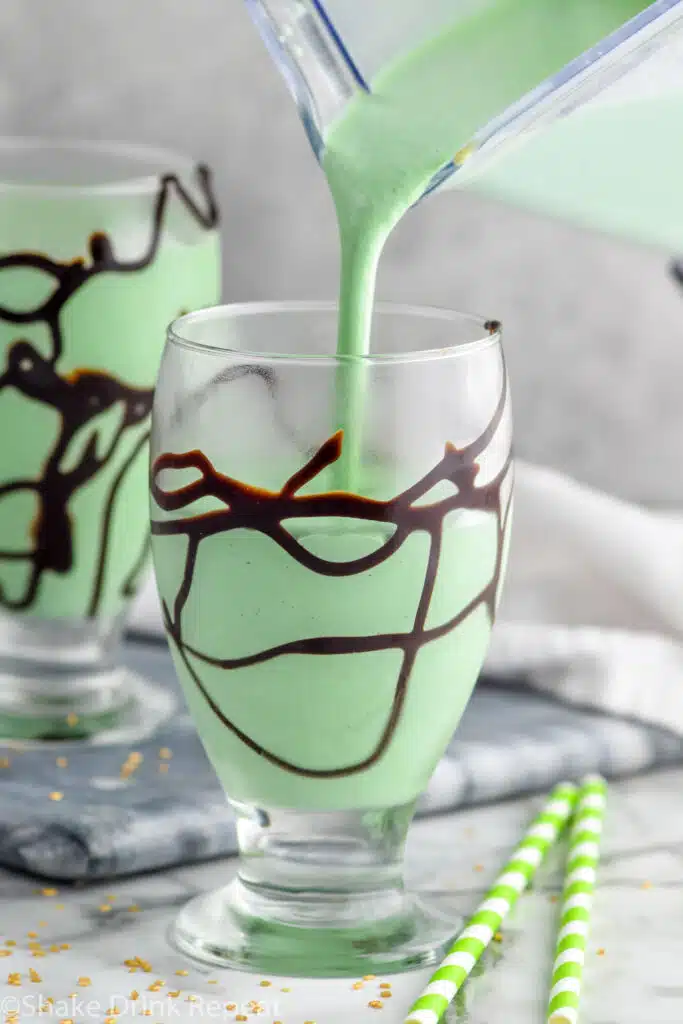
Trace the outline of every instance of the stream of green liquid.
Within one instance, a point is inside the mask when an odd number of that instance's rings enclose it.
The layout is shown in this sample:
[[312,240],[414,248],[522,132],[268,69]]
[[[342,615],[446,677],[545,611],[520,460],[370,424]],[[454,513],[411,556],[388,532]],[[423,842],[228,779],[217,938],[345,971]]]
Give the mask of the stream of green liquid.
[[[341,278],[339,298],[338,355],[342,357],[337,382],[337,425],[345,431],[344,451],[337,466],[339,487],[352,490],[357,485],[366,399],[367,367],[361,359],[371,351],[371,326],[377,268],[382,249],[391,230],[424,191],[435,173],[467,143],[478,129],[534,87],[649,5],[635,0],[498,0],[481,7],[433,40],[404,55],[383,69],[372,83],[371,92],[358,94],[328,131],[323,166],[336,207],[341,247]],[[453,253],[454,261],[464,255]]]

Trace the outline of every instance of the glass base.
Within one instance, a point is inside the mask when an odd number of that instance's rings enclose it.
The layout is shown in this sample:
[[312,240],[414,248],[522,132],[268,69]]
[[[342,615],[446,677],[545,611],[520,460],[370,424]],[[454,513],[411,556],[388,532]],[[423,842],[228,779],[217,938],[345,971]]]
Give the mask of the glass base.
[[[253,912],[254,897],[238,880],[226,888],[197,897],[183,908],[172,927],[170,940],[181,953],[208,965],[233,968],[259,973],[306,977],[362,977],[368,974],[384,975],[416,969],[438,963],[463,920],[443,913],[443,901],[437,894],[403,895],[402,907],[389,917],[367,918],[373,897],[367,893],[357,896],[358,906],[348,899],[338,902],[320,896],[316,906],[316,922],[291,924],[285,919],[310,916],[310,902],[304,901],[298,906],[290,901],[284,906],[270,906],[271,915],[265,916]],[[279,910],[281,916],[271,916]]]
[[436,963],[459,924],[459,916],[440,894],[408,894],[402,880],[404,842],[414,809],[413,803],[386,809],[323,811],[262,808],[231,801],[236,813],[240,862],[237,877],[227,888],[195,898],[181,911],[173,927],[170,941],[184,954],[208,964],[264,973],[305,977],[349,977],[400,972]]
[[124,667],[117,668],[69,683],[65,680],[60,687],[49,689],[36,680],[0,674],[0,741],[20,741],[23,745],[32,742],[42,745],[53,742],[62,746],[65,742],[74,741],[101,744],[118,744],[141,739],[150,734],[173,713],[177,702],[168,690],[152,683]]

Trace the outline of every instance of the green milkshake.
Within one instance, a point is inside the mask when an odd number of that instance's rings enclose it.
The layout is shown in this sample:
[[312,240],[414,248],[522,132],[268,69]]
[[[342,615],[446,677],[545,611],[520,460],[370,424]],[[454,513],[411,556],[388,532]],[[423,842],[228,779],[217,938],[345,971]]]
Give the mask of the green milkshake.
[[[11,173],[16,152],[0,152],[0,352],[0,427],[4,440],[0,462],[0,610],[41,619],[115,619],[129,602],[147,562],[147,443],[152,397],[167,322],[184,309],[209,305],[218,299],[218,239],[205,172],[195,199],[172,174],[132,184],[113,180],[86,187],[59,177],[60,152],[41,180],[32,182],[28,168],[21,175]],[[21,152],[26,168],[31,166],[29,147]],[[99,151],[93,146],[80,159],[85,162]]]
[[[198,544],[188,596],[180,610],[175,604],[188,570],[188,550],[175,532],[164,533],[158,509],[153,507],[155,564],[158,587],[168,613],[167,623],[174,660],[203,743],[230,798],[261,806],[322,810],[397,806],[414,800],[425,787],[465,708],[485,657],[502,571],[507,530],[497,516],[458,508],[444,514],[439,531],[440,551],[424,626],[415,627],[433,541],[428,531],[416,529],[390,557],[372,559],[389,545],[395,529],[354,520],[342,531],[338,519],[295,519],[288,528],[291,537],[318,561],[313,566],[300,562],[269,533],[246,527],[207,536]],[[327,569],[369,558],[372,567],[343,576],[329,575]]]
[[[369,93],[359,92],[327,133],[322,163],[336,207],[341,245],[341,271],[338,352],[353,355],[368,353],[371,344],[370,327],[378,261],[388,235],[407,210],[419,199],[435,174],[466,144],[480,127],[574,57],[596,43],[647,6],[638,0],[613,0],[597,4],[590,0],[502,0],[476,7],[469,18],[462,18],[453,28],[385,67],[376,77]],[[347,431],[346,451],[338,469],[340,486],[353,486],[358,467],[360,436],[365,410],[363,368],[352,363],[340,369],[338,383],[338,422]]]
[[683,191],[680,184],[683,165],[683,134],[676,128],[683,120],[683,90],[624,101],[593,104],[531,138],[527,144],[494,165],[472,184],[475,189],[517,205],[636,242],[657,246],[675,254],[683,253]]

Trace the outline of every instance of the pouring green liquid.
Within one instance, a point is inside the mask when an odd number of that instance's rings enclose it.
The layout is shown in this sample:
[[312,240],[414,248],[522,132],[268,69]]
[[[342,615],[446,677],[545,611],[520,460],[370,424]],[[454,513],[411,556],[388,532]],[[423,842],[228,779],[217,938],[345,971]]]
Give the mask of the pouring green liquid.
[[336,207],[341,245],[341,270],[338,354],[347,358],[338,376],[338,425],[345,430],[345,457],[339,468],[339,485],[352,490],[358,471],[358,455],[364,408],[364,375],[362,363],[353,359],[367,354],[371,349],[370,330],[377,268],[382,249],[392,229],[423,192],[436,172],[468,143],[478,128],[587,48],[595,44],[647,6],[637,0],[509,0],[482,8],[434,39],[385,67],[372,83],[372,92],[358,94],[328,132],[323,166]]

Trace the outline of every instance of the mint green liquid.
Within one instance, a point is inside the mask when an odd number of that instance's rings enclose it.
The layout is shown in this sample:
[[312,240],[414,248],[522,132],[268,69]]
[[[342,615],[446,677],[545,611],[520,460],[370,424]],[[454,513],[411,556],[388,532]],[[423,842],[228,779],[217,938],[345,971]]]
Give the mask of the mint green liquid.
[[[230,797],[260,806],[310,809],[394,807],[413,800],[424,789],[467,704],[488,646],[491,624],[483,603],[453,630],[421,647],[412,670],[402,715],[387,750],[370,768],[336,778],[307,777],[283,769],[249,747],[217,717],[191,676],[195,672],[222,714],[261,748],[304,769],[318,772],[358,764],[373,755],[389,719],[403,659],[399,649],[314,656],[291,654],[227,671],[187,651],[184,657],[170,638],[175,665],[200,735],[218,775]],[[271,538],[247,528],[202,540],[189,597],[182,614],[183,639],[192,650],[214,658],[238,658],[306,637],[327,636],[359,637],[407,632],[412,628],[425,578],[429,546],[428,534],[416,531],[394,555],[372,570],[344,577],[326,577],[301,566]],[[437,580],[426,625],[427,631],[448,622],[479,594],[494,575],[498,546],[495,518],[455,512],[446,517]],[[379,526],[349,526],[341,533],[338,523],[321,520],[292,532],[316,556],[342,563],[370,553],[388,539]],[[173,535],[153,537],[156,577],[162,599],[172,608],[185,570],[186,544],[182,538]]]
[[[53,400],[85,373],[105,375],[112,385],[150,392],[155,383],[167,326],[181,311],[214,304],[219,299],[219,244],[217,231],[200,229],[175,197],[171,200],[156,258],[144,269],[127,273],[105,272],[91,278],[68,299],[58,318],[63,348],[50,377],[48,364],[54,353],[54,340],[39,317],[17,325],[0,316],[1,371],[9,368],[17,342],[25,342],[28,353],[19,367],[35,377],[37,393],[30,394],[10,381],[0,391],[0,433],[4,440],[0,454],[0,609],[45,619],[114,618],[127,606],[148,560],[144,555],[148,536],[148,448],[149,416],[125,426],[126,403],[117,400],[82,424],[65,442],[64,421]],[[90,265],[89,235],[103,228],[110,235],[116,256],[127,259],[144,250],[152,233],[152,197],[141,200],[141,208],[130,210],[113,199],[65,197],[1,198],[0,253],[41,252],[58,262],[81,258]],[[60,480],[80,480],[66,504],[68,529],[60,539],[60,551],[72,544],[70,565],[59,570],[46,568],[27,607],[19,607],[30,590],[36,551],[40,548],[39,519],[50,517],[53,506],[41,507],[37,487],[51,463],[59,468]],[[30,312],[40,309],[58,285],[53,275],[35,267],[13,266],[0,269],[0,308]],[[102,468],[88,468],[94,460],[102,460]]]
[[[370,330],[378,260],[389,233],[425,189],[434,174],[470,140],[476,130],[554,72],[649,5],[631,0],[501,0],[486,6],[435,39],[386,67],[373,81],[370,94],[358,94],[328,133],[323,165],[336,207],[341,245],[341,270],[338,354],[359,357],[371,351]],[[359,364],[347,363],[340,371],[338,385],[338,425],[346,431],[345,460],[340,466],[340,485],[354,486],[364,407],[364,374]]]
[[674,254],[683,253],[683,131],[683,89],[677,93],[632,100],[622,105],[593,105],[552,126],[492,166],[474,183],[475,188],[495,197],[593,229],[616,235],[632,241],[660,247]]

